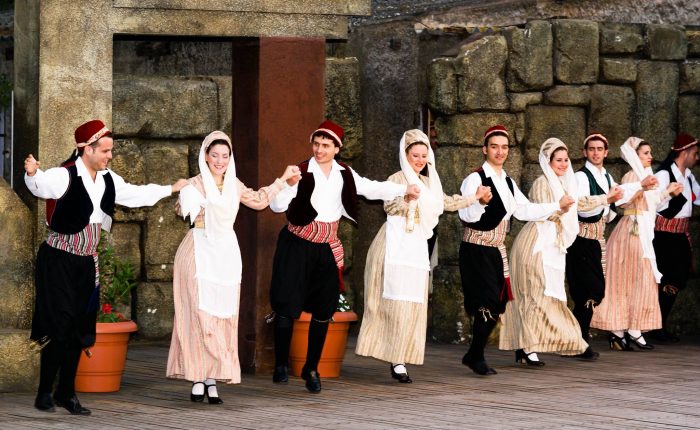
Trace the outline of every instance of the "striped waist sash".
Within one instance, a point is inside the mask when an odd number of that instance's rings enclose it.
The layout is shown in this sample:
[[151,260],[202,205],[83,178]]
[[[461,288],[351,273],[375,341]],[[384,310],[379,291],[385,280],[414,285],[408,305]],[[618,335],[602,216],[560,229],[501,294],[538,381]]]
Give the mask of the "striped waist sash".
[[342,243],[339,239],[337,233],[338,233],[339,221],[329,222],[314,221],[304,226],[299,226],[288,224],[288,230],[295,235],[305,240],[315,243],[328,243],[330,247],[339,272],[340,290],[344,293],[344,286],[342,276],[342,272],[344,264],[344,251]]
[[513,298],[510,282],[509,267],[506,248],[504,244],[506,236],[509,230],[509,220],[502,220],[494,230],[484,231],[476,230],[469,227],[465,227],[462,241],[469,243],[484,246],[494,247],[498,249],[502,259],[505,284],[501,296],[507,295],[508,300],[512,300]]
[[655,230],[660,231],[672,233],[676,233],[689,234],[689,222],[690,218],[675,218],[669,219],[657,214],[655,224]]

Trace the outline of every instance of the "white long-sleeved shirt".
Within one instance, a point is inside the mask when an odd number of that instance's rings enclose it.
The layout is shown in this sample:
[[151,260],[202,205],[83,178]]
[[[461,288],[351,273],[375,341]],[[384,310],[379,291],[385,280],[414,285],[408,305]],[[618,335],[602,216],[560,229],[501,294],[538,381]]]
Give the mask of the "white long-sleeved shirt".
[[[310,158],[307,172],[313,174],[315,185],[310,199],[313,207],[317,212],[316,221],[325,222],[333,222],[338,220],[343,216],[352,219],[345,211],[342,204],[342,195],[343,179],[340,171],[346,170],[333,159],[330,175],[326,177],[315,159]],[[406,186],[388,181],[380,182],[367,179],[358,175],[354,170],[350,169],[354,178],[357,194],[369,199],[389,201],[405,194]],[[278,213],[285,212],[297,194],[298,183],[293,186],[286,185],[284,189],[277,194],[270,204],[271,210]]]
[[[682,195],[686,198],[686,202],[675,218],[688,218],[692,216],[692,204],[700,205],[700,186],[696,180],[690,169],[686,169],[683,175],[675,162],[671,165],[671,169],[677,181],[683,185]],[[662,170],[654,174],[658,181],[658,190],[664,190],[669,185],[670,179],[668,171]],[[657,207],[657,213],[668,208],[669,200]]]
[[[623,197],[615,203],[617,206],[627,203],[634,195],[638,191],[642,188],[640,182],[629,183],[620,185],[616,183],[613,177],[603,168],[599,169],[588,161],[586,161],[585,166],[592,174],[598,185],[606,194],[610,191],[607,180],[605,176],[606,172],[610,178],[611,186],[619,186],[623,191]],[[583,217],[592,217],[602,213],[603,217],[607,223],[611,221],[616,217],[615,211],[610,211],[610,205],[607,204],[588,211],[578,211],[578,214]],[[579,171],[575,173],[578,186],[578,193],[579,199],[583,197],[590,196],[590,186],[588,178],[584,172]]]
[[[560,209],[559,202],[549,203],[531,203],[513,181],[514,191],[512,195],[506,181],[507,174],[504,169],[499,176],[487,161],[482,166],[485,176],[492,179],[496,190],[491,190],[497,192],[502,201],[507,212],[503,219],[508,220],[512,217],[522,221],[538,221],[545,220]],[[485,210],[486,206],[477,201],[475,203],[466,208],[459,210],[459,217],[465,222],[471,223],[479,221]],[[463,196],[475,195],[478,186],[482,185],[481,179],[478,172],[474,172],[467,176],[463,182],[460,189]]]
[[[109,169],[97,172],[94,182],[81,158],[78,158],[75,163],[78,175],[81,179],[90,198],[93,206],[93,211],[90,217],[89,223],[102,223],[105,215],[100,206],[105,189],[104,175],[109,172],[113,180],[115,188],[115,203],[121,205],[129,207],[150,206],[172,193],[171,185],[158,185],[154,184],[142,185],[127,184],[124,179]],[[25,173],[25,184],[34,196],[45,199],[57,199],[63,196],[67,190],[70,182],[69,172],[66,168],[56,167],[45,171],[38,169],[34,175],[30,176]]]

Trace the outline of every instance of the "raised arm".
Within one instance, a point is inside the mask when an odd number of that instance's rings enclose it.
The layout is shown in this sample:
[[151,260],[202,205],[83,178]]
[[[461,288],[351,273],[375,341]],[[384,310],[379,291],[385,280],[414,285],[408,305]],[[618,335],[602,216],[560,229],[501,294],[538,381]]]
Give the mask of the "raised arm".
[[114,203],[129,207],[152,206],[164,197],[170,196],[173,192],[177,192],[187,184],[187,181],[183,179],[179,180],[173,185],[159,185],[155,184],[139,185],[130,184],[124,181],[122,177],[110,170],[109,172],[114,182],[116,198]]

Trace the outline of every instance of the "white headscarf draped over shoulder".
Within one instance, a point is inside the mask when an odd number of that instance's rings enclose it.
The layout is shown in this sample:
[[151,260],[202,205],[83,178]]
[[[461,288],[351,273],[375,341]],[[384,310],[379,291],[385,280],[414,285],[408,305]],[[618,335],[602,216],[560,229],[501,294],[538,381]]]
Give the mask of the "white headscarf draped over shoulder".
[[558,220],[537,222],[538,237],[533,248],[533,255],[541,251],[541,258],[545,282],[544,295],[566,302],[565,279],[566,249],[574,242],[579,230],[577,215],[577,184],[574,172],[570,163],[564,176],[558,177],[550,165],[550,159],[553,153],[560,149],[568,149],[562,141],[556,138],[550,138],[545,141],[541,147],[539,154],[539,163],[552,194],[554,202],[558,202],[565,194],[574,199],[574,203],[567,213],[561,215]]
[[[438,222],[440,216],[444,210],[444,197],[443,190],[440,179],[435,166],[435,156],[430,144],[429,139],[425,133],[417,129],[413,129],[405,132],[402,137],[400,143],[399,157],[401,169],[409,185],[416,185],[421,189],[420,199],[409,202],[409,207],[418,207],[419,211],[420,223],[423,227],[423,231],[428,235],[425,239],[432,237],[432,232]],[[426,146],[428,150],[428,161],[426,164],[428,183],[427,187],[420,178],[418,173],[413,170],[407,159],[406,148],[417,142]],[[407,221],[412,227],[414,210],[409,209],[409,218]]]
[[[240,198],[237,181],[231,141],[227,135],[220,131],[214,131],[205,138],[200,149],[198,162],[205,193],[203,196],[194,186],[185,186],[180,193],[179,200],[183,217],[189,216],[192,223],[204,208],[204,218],[205,224],[204,229],[198,228],[193,229],[196,278],[198,285],[198,304],[200,310],[220,318],[228,318],[238,313],[239,290],[242,271],[242,265],[240,251],[233,227],[240,204]],[[226,142],[230,152],[230,160],[224,178],[222,190],[219,190],[206,162],[206,150],[217,140]]]
[[[647,205],[647,210],[631,216],[633,220],[638,224],[638,234],[642,245],[643,257],[649,260],[657,283],[661,281],[661,274],[658,269],[653,245],[654,229],[656,214],[656,210],[661,198],[661,193],[657,190],[644,191],[644,195]],[[633,171],[640,181],[649,175],[653,175],[653,171],[651,167],[644,167],[637,153],[639,147],[643,140],[637,137],[629,137],[621,147],[621,157],[629,164]]]

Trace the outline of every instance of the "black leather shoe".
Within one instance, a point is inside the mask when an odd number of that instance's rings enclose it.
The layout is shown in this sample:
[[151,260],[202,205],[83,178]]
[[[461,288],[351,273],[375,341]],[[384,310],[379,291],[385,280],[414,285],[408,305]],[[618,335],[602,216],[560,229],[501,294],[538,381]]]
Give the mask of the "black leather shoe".
[[305,385],[308,391],[312,393],[319,393],[321,390],[321,382],[319,373],[315,370],[308,371],[306,368],[303,368],[301,374],[302,379],[306,381]]
[[86,416],[91,414],[91,411],[81,405],[76,395],[72,395],[71,397],[64,398],[54,394],[53,399],[56,405],[65,408],[70,414],[75,415],[84,415]]
[[633,345],[637,347],[638,349],[643,350],[653,350],[654,346],[648,343],[641,343],[640,340],[641,338],[643,341],[643,336],[635,337],[626,332],[625,334],[625,338],[627,342],[630,347]]
[[610,347],[611,350],[626,351],[633,351],[633,348],[630,346],[625,337],[619,337],[612,333],[610,333],[608,338]]
[[533,353],[525,353],[524,349],[519,349],[515,351],[515,359],[516,363],[526,364],[529,366],[533,366],[540,367],[545,365],[544,361],[536,360],[532,360],[529,356]]
[[395,368],[394,370],[395,365],[390,365],[391,374],[392,378],[397,380],[401,383],[412,383],[412,379],[410,377],[407,372],[403,373],[396,373]]
[[283,365],[279,366],[275,366],[273,373],[273,383],[287,383],[288,381],[288,366],[286,365]]
[[471,360],[467,353],[462,358],[462,363],[470,368],[474,373],[485,376],[490,375],[494,375],[498,373],[493,368],[489,367],[487,363],[484,360],[476,361]]
[[[205,398],[205,394],[196,394],[190,393],[190,398],[192,402],[203,402],[204,398]],[[207,388],[203,381],[199,381],[197,382],[193,382],[192,386],[193,388],[196,384],[200,384],[204,385],[204,391],[206,394]]]
[[209,385],[205,383],[205,391],[208,401],[209,404],[223,404],[223,400],[220,397],[216,396],[211,396],[209,392],[209,388],[212,387],[216,387],[216,384],[211,384]]
[[34,404],[35,408],[42,411],[49,412],[55,412],[55,407],[50,393],[38,393]]
[[571,356],[562,356],[565,357],[569,357],[578,359],[584,361],[594,361],[598,359],[600,354],[597,352],[593,351],[591,347],[589,346],[583,353]]

